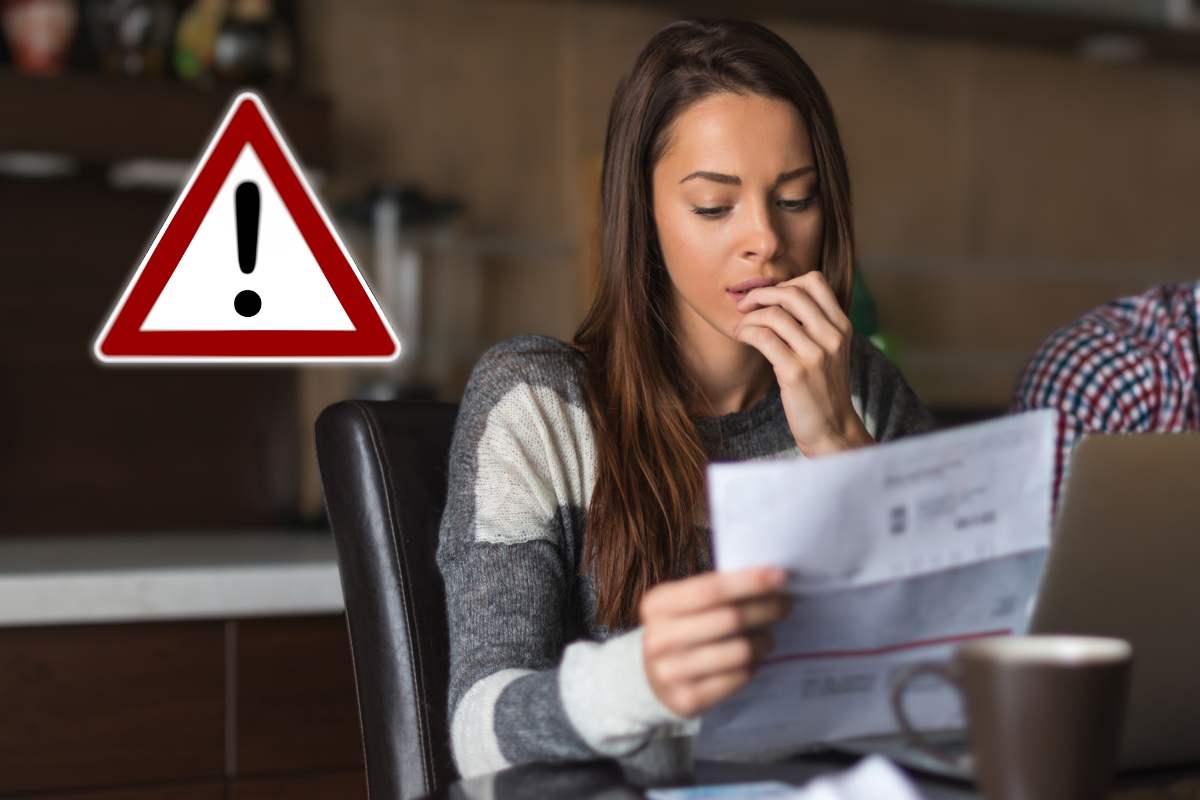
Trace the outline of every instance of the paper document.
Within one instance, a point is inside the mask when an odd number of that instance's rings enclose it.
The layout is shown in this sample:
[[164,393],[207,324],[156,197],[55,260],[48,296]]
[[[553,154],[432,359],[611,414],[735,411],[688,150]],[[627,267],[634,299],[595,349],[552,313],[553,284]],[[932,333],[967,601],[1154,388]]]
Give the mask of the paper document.
[[[1025,632],[1050,538],[1056,411],[1044,409],[814,459],[709,464],[707,476],[715,565],[719,571],[774,564],[788,568],[794,603],[790,616],[773,627],[776,646],[747,686],[705,714],[693,748],[699,758],[772,758],[838,739],[897,732],[888,696],[896,673],[913,662],[946,659],[956,644],[979,636]],[[958,696],[941,682],[915,682],[907,695],[914,722],[925,728],[963,727]]]

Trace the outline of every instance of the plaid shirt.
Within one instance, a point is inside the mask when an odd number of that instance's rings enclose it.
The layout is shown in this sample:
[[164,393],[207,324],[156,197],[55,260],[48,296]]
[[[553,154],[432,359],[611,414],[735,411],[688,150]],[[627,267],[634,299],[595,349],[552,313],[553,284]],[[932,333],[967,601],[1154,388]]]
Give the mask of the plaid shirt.
[[1055,473],[1055,507],[1067,471],[1071,449],[1084,432],[1171,432],[1200,430],[1200,282],[1160,286],[1141,294],[1103,304],[1051,335],[1021,373],[1012,405],[1013,412],[1048,407],[1059,411],[1058,446]]

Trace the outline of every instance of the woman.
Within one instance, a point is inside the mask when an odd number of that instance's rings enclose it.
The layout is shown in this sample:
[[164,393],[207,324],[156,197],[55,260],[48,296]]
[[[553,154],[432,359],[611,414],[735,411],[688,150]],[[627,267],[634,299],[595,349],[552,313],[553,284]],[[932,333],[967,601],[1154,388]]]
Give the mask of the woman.
[[744,685],[771,645],[766,629],[786,614],[788,603],[779,569],[711,572],[704,475],[708,461],[820,456],[927,429],[931,419],[903,379],[847,320],[854,257],[847,169],[829,103],[814,74],[787,43],[760,25],[738,21],[683,21],[667,25],[651,39],[617,89],[610,115],[603,163],[601,272],[596,300],[570,344],[538,335],[517,336],[488,349],[469,378],[454,433],[437,560],[446,585],[451,653],[449,700],[452,751],[462,776],[474,776],[521,762],[615,757],[645,771],[671,770],[685,763],[699,715]]

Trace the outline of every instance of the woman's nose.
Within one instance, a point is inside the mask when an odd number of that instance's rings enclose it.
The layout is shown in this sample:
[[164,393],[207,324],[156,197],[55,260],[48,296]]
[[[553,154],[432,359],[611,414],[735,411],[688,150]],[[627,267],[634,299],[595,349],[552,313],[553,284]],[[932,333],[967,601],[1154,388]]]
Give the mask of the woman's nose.
[[768,204],[757,204],[752,209],[746,220],[745,242],[743,249],[743,258],[757,258],[767,261],[774,261],[779,254],[782,244],[781,237],[772,207]]

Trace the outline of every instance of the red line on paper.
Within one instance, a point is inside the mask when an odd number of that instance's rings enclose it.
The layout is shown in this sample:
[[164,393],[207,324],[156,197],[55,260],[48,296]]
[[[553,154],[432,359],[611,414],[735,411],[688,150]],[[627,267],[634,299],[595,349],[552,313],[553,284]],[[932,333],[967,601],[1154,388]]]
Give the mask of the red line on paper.
[[995,629],[997,630],[975,632],[921,640],[915,640],[872,648],[787,653],[763,659],[762,664],[768,664],[794,660],[859,657],[879,655],[912,649],[964,641],[986,637],[1012,634],[1011,629]]

